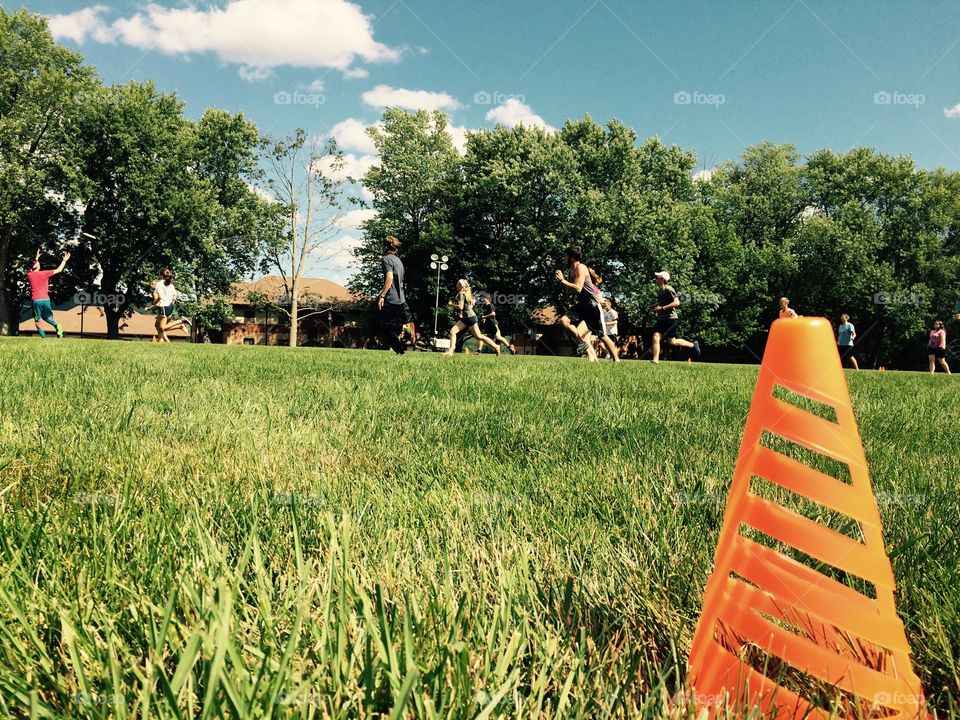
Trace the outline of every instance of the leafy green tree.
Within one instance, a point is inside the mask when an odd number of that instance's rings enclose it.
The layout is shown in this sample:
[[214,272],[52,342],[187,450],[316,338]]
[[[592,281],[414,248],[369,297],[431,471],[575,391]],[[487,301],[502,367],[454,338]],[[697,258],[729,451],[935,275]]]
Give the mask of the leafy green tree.
[[276,246],[282,232],[279,208],[255,188],[263,179],[263,171],[259,168],[261,137],[257,127],[241,114],[234,115],[222,110],[207,110],[193,129],[192,143],[193,166],[198,178],[207,183],[214,194],[210,232],[198,241],[191,257],[180,259],[189,270],[188,285],[197,300],[185,313],[193,319],[197,331],[204,337],[208,331],[217,331],[232,318],[232,307],[229,301],[233,284],[261,267],[265,250]]
[[255,127],[243,118],[216,111],[208,112],[197,124],[184,118],[180,101],[172,94],[159,93],[151,83],[103,87],[92,94],[75,130],[85,154],[82,164],[84,202],[83,230],[93,236],[80,244],[101,274],[99,292],[123,296],[126,303],[105,309],[109,337],[118,337],[119,320],[135,303],[148,298],[148,283],[164,265],[175,270],[181,290],[199,299],[228,293],[233,282],[256,267],[263,243],[270,239],[269,207],[247,184],[254,178],[259,137]]
[[[76,149],[70,133],[71,119],[83,109],[82,98],[94,88],[94,72],[82,66],[79,55],[55,43],[47,29],[45,19],[24,9],[12,12],[0,7],[0,176],[0,336],[10,333],[16,326],[24,290],[24,267],[38,246],[53,251],[57,240],[72,237],[76,230]],[[58,290],[73,290],[68,276],[62,276],[56,286]],[[72,272],[82,263],[78,256],[68,269]]]
[[[353,252],[360,269],[351,280],[350,290],[373,297],[382,286],[380,263],[382,243],[386,236],[393,235],[401,241],[400,255],[406,268],[406,292],[408,304],[418,327],[427,328],[433,325],[436,283],[430,280],[430,254],[437,253],[458,256],[458,244],[454,237],[449,217],[457,184],[461,180],[460,159],[446,130],[447,122],[444,113],[421,111],[410,113],[391,108],[384,113],[382,127],[368,130],[379,152],[379,163],[368,171],[362,181],[373,196],[371,203],[378,215],[363,224],[364,240]],[[455,264],[445,277],[449,278],[463,267]]]
[[793,146],[763,143],[747,148],[739,161],[724,163],[715,168],[710,179],[696,183],[697,203],[707,209],[717,232],[701,245],[698,267],[701,286],[724,300],[711,313],[715,323],[715,342],[728,347],[753,347],[753,352],[759,355],[765,330],[777,315],[777,299],[784,294],[794,298],[797,267],[793,247],[809,204],[802,182],[802,167],[799,154]]
[[864,147],[842,155],[823,150],[811,156],[803,174],[815,211],[824,217],[803,234],[804,245],[799,252],[798,284],[811,303],[833,318],[845,310],[858,324],[858,343],[871,354],[873,364],[886,363],[888,358],[903,366],[922,361],[924,334],[935,316],[945,317],[960,295],[955,234],[958,179],[954,173],[919,171],[910,158],[888,156]]
[[474,285],[487,291],[525,299],[523,303],[498,307],[498,315],[516,328],[528,324],[530,311],[548,301],[570,301],[562,296],[562,289],[553,277],[555,270],[563,267],[563,247],[581,239],[568,233],[571,208],[569,200],[576,191],[576,166],[574,154],[558,135],[536,128],[498,126],[492,130],[472,135],[469,139],[453,215],[454,234],[458,239],[456,258],[461,274],[468,277]]
[[162,266],[169,266],[179,275],[189,275],[189,261],[204,240],[212,236],[212,219],[215,214],[215,192],[193,170],[193,127],[183,116],[181,103],[174,95],[159,93],[151,83],[133,83],[102,88],[92,94],[76,131],[86,152],[82,166],[84,185],[84,230],[96,237],[86,242],[92,262],[101,270],[100,293],[125,296],[128,302],[117,307],[104,308],[109,337],[118,338],[119,322],[131,302],[148,297],[147,284]]

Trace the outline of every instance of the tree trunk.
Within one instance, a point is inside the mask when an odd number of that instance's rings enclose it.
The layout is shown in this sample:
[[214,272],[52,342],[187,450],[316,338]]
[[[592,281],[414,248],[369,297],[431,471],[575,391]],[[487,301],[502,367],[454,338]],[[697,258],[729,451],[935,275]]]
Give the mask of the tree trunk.
[[116,340],[120,339],[119,326],[122,311],[117,310],[110,306],[104,306],[103,309],[107,327],[107,338],[110,339]]
[[9,295],[6,285],[6,272],[8,265],[9,253],[12,242],[12,232],[10,226],[3,226],[0,236],[0,336],[12,335],[14,329]]
[[296,287],[295,287],[291,301],[290,316],[290,330],[289,347],[297,347],[298,335],[298,301],[296,293],[297,291]]
[[[102,309],[104,313],[107,329],[107,338],[114,340],[120,339],[119,326],[123,310],[106,304]],[[116,296],[117,292],[116,287],[116,280],[101,279],[101,284],[99,292],[106,295],[112,295]]]

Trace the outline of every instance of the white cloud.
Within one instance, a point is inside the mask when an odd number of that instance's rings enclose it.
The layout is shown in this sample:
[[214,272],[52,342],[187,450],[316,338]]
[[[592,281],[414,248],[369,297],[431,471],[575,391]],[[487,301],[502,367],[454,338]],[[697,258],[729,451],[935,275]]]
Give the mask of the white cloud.
[[100,16],[109,9],[104,5],[95,5],[70,13],[52,16],[49,19],[49,29],[56,39],[69,40],[79,44],[84,42],[88,36],[100,43],[111,42],[112,36],[108,28]]
[[952,107],[944,109],[944,116],[948,118],[954,118],[960,116],[960,102]]
[[467,135],[468,129],[464,126],[455,126],[448,123],[447,128],[447,133],[451,136],[455,149],[462,155],[466,154]]
[[410,90],[401,88],[393,88],[387,85],[380,85],[362,94],[363,102],[374,108],[396,107],[411,110],[417,110],[422,109],[431,111],[438,109],[454,110],[461,107],[460,103],[450,95],[446,93]]
[[304,86],[303,85],[303,89],[310,92],[315,92],[320,93],[325,90],[325,81],[319,78]]
[[147,4],[142,11],[106,24],[101,17],[107,8],[97,5],[67,14],[50,16],[50,28],[55,38],[84,42],[88,37],[99,42],[117,41],[146,50],[155,50],[168,54],[214,53],[221,61],[243,65],[248,76],[255,76],[258,71],[283,66],[347,70],[356,59],[367,62],[390,62],[399,60],[400,52],[375,40],[370,19],[357,4],[343,0],[228,0],[222,6],[201,8],[190,6],[170,8],[154,3]]
[[356,259],[353,255],[352,250],[362,244],[362,238],[350,233],[343,233],[325,243],[311,253],[313,262],[309,271],[312,276],[319,277],[346,285],[356,264]]
[[278,200],[268,191],[261,187],[248,182],[246,182],[248,189],[262,199],[270,203],[274,203]]
[[490,110],[486,115],[486,119],[511,128],[521,124],[530,127],[538,127],[552,133],[556,129],[547,124],[541,116],[535,114],[530,106],[514,98],[510,98],[504,103],[497,107]]
[[365,68],[348,68],[342,71],[342,74],[345,79],[360,79],[368,77],[369,73]]
[[362,223],[375,217],[378,213],[372,209],[362,208],[348,211],[339,219],[338,227],[345,229],[359,230]]
[[710,168],[708,169],[704,169],[697,172],[692,176],[693,180],[698,180],[709,181],[712,177],[716,168]]
[[368,155],[376,154],[377,150],[373,141],[366,133],[366,129],[371,126],[355,118],[348,118],[334,125],[330,133],[341,149],[356,151]]
[[239,74],[242,79],[249,82],[255,82],[263,80],[269,77],[273,74],[271,70],[267,68],[246,66],[242,66],[239,71]]
[[343,167],[333,169],[333,159],[329,156],[321,159],[317,166],[317,170],[333,180],[344,180],[348,177],[352,177],[359,182],[369,169],[380,161],[378,156],[369,154],[359,156],[347,152],[343,157]]

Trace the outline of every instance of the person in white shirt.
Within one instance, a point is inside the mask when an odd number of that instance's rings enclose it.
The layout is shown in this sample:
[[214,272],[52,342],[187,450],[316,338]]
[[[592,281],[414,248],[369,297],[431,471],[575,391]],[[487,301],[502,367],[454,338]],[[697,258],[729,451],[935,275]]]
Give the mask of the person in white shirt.
[[604,300],[604,320],[607,337],[608,335],[614,344],[618,341],[618,312],[612,306],[612,301],[608,298]]
[[157,337],[158,342],[170,342],[167,332],[181,328],[185,326],[189,328],[189,322],[185,317],[176,321],[172,321],[175,304],[179,295],[174,284],[174,277],[170,269],[164,268],[161,272],[161,277],[153,286],[153,304],[151,308],[155,308]]

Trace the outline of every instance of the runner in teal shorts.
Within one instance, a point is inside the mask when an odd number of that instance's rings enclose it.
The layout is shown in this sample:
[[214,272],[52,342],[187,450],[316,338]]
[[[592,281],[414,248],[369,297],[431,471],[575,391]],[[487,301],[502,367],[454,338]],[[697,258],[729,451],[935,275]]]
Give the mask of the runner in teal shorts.
[[52,270],[41,270],[39,261],[40,251],[38,250],[35,259],[27,273],[27,277],[31,290],[31,295],[34,319],[38,333],[42,339],[46,336],[40,321],[44,321],[55,329],[58,338],[63,338],[63,330],[60,324],[56,322],[49,297],[49,278],[62,272],[70,256],[69,252],[65,254],[59,266]]

